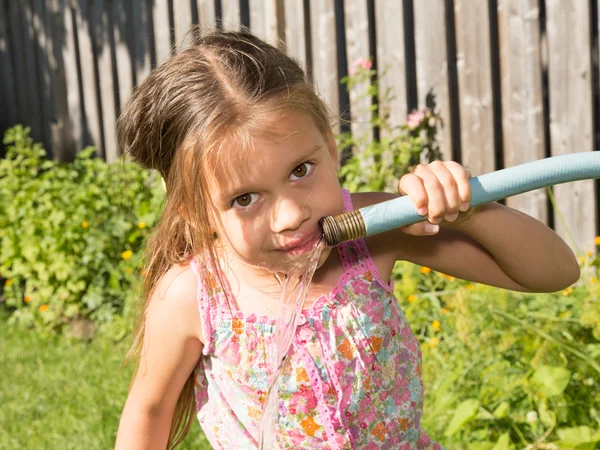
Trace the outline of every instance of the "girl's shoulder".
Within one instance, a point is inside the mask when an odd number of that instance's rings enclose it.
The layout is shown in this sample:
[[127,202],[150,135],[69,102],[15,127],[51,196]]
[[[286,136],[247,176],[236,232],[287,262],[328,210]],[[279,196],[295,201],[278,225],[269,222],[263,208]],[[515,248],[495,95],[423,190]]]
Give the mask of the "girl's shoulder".
[[157,302],[162,303],[165,310],[171,312],[176,317],[184,317],[187,319],[179,322],[179,326],[184,328],[180,330],[191,337],[196,337],[200,342],[205,343],[202,334],[201,318],[198,312],[198,278],[188,261],[188,263],[176,264],[172,265],[158,281],[153,291],[150,303]]

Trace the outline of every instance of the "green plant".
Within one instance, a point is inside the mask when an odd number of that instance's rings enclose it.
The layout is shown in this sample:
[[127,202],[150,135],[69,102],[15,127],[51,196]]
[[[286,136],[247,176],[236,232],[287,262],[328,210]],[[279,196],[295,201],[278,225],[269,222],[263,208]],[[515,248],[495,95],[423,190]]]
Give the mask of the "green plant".
[[342,78],[341,82],[346,85],[348,90],[358,84],[366,84],[367,88],[364,96],[377,99],[377,103],[370,108],[371,117],[370,122],[371,126],[379,131],[380,139],[372,139],[370,132],[363,136],[355,136],[350,132],[341,133],[337,138],[338,149],[344,154],[351,152],[352,156],[345,161],[338,173],[343,185],[352,192],[369,191],[384,191],[397,192],[396,182],[405,174],[411,171],[414,166],[421,162],[426,163],[442,159],[436,136],[442,122],[437,109],[433,93],[428,93],[425,100],[427,107],[420,111],[414,110],[409,114],[406,124],[392,126],[389,121],[388,105],[394,98],[390,90],[381,93],[376,80],[376,74],[368,61],[359,60],[350,76]]
[[3,231],[0,243],[0,271],[6,303],[12,310],[11,320],[43,330],[88,329],[90,320],[121,338],[127,330],[130,321],[125,318],[138,291],[141,263],[140,251],[162,208],[164,193],[157,176],[127,161],[109,164],[94,156],[94,149],[89,147],[79,152],[73,163],[59,163],[46,159],[44,148],[29,137],[29,130],[17,125],[5,133],[6,158],[0,161],[0,227]]

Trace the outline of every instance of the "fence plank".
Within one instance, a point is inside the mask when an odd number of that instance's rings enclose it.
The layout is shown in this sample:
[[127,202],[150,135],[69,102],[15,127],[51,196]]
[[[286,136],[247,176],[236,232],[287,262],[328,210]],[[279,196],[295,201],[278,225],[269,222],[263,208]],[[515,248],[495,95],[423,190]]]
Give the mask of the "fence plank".
[[[549,54],[548,69],[550,116],[550,139],[552,155],[560,155],[569,153],[593,150],[593,102],[589,18],[591,13],[589,2],[565,2],[554,0],[546,0],[548,46],[551,50]],[[558,204],[556,231],[576,250],[582,252],[593,249],[597,216],[593,179],[554,186],[554,193]],[[574,237],[572,242],[569,233]]]
[[146,0],[132,0],[133,6],[133,23],[134,35],[133,35],[135,62],[135,82],[137,86],[147,77],[151,69],[151,55],[150,51],[151,47],[150,43],[152,38],[151,33],[150,23],[152,11],[148,11]]
[[82,126],[84,119],[82,108],[82,100],[79,93],[79,84],[74,32],[72,23],[73,15],[69,0],[48,0],[52,14],[52,36],[53,48],[56,61],[56,70],[55,74],[57,107],[59,115],[58,120],[62,135],[63,145],[54,152],[54,157],[59,161],[72,161],[77,150],[83,148],[83,135]]
[[222,0],[222,24],[224,30],[232,30],[236,31],[240,29],[241,24],[240,9],[240,5],[239,0]]
[[115,162],[118,158],[116,139],[116,114],[117,108],[115,102],[115,90],[113,78],[113,70],[109,35],[108,6],[104,0],[95,0],[93,14],[95,21],[94,29],[96,33],[95,36],[96,52],[98,61],[99,81],[99,85],[102,111],[104,139],[104,148],[105,160],[108,162]]
[[77,33],[79,44],[79,51],[83,90],[84,118],[84,145],[93,144],[98,148],[98,154],[104,156],[102,145],[102,130],[100,122],[100,111],[99,100],[96,94],[96,88],[97,82],[94,69],[95,65],[94,49],[92,45],[91,35],[89,26],[95,22],[88,8],[88,4],[87,0],[78,0],[75,10]]
[[[312,53],[312,67],[313,81],[319,94],[336,116],[340,115],[339,95],[338,86],[339,80],[337,64],[337,54],[336,31],[334,0],[310,0],[310,10]],[[333,127],[334,133],[340,133],[340,126],[337,122]]]
[[192,26],[192,14],[191,3],[187,0],[173,1],[174,31],[176,47],[179,51],[190,46],[192,44],[192,40],[188,34]]
[[204,31],[214,29],[216,25],[216,17],[215,4],[214,0],[196,0],[199,17],[199,24],[203,32]]
[[156,62],[158,66],[172,54],[171,45],[171,31],[169,21],[169,15],[168,0],[153,0],[152,15],[154,26],[154,46],[156,53]]
[[24,47],[25,43],[22,37],[22,27],[20,11],[20,7],[16,2],[8,1],[8,18],[10,42],[13,47],[12,53],[14,64],[14,71],[15,81],[18,86],[17,92],[18,114],[18,121],[25,126],[29,124],[30,117],[34,113],[31,108],[29,99],[30,91],[27,80],[24,52]]
[[0,0],[0,98],[0,102],[3,106],[0,110],[0,135],[2,135],[7,128],[18,122],[18,115],[14,75],[14,70],[11,59],[10,51],[12,44],[10,41],[6,13],[7,9],[6,0]]
[[132,18],[128,16],[126,8],[124,3],[119,1],[112,1],[111,8],[113,29],[112,31],[115,44],[115,55],[119,105],[118,112],[122,109],[133,88],[134,83],[133,64],[133,47],[130,33],[132,25]]
[[30,1],[25,2],[20,2],[20,14],[22,22],[22,37],[24,45],[23,47],[25,59],[25,74],[28,82],[30,109],[33,114],[27,119],[31,127],[31,136],[38,141],[45,141],[45,135],[42,123],[40,112],[43,111],[40,93],[40,88],[37,76],[38,72],[38,66],[35,53],[36,42],[35,41],[35,35],[33,27],[33,14]]
[[[504,166],[509,167],[544,158],[545,154],[545,145],[542,88],[541,48],[539,0],[499,0],[498,7],[499,40],[501,64],[502,118],[502,127],[504,147]],[[508,198],[506,204],[546,223],[548,213],[546,189],[540,189]]]
[[[360,70],[361,61],[370,60],[369,35],[369,25],[367,5],[363,0],[344,0],[344,8],[347,58],[348,64],[348,72],[351,76],[356,70]],[[354,85],[350,90],[351,131],[354,138],[366,145],[373,137],[373,131],[370,124],[372,99],[368,94],[370,83],[368,79]]]
[[249,4],[250,8],[250,26],[252,33],[274,46],[278,48],[283,47],[281,42],[284,25],[281,21],[284,17],[280,17],[284,6],[282,0],[250,0]]
[[[380,94],[379,103],[380,117],[386,117],[390,126],[395,127],[406,122],[407,114],[406,75],[406,62],[404,42],[404,16],[401,2],[393,0],[384,0],[375,2],[376,34],[378,69],[378,82]],[[388,132],[382,128],[381,133],[382,137],[387,136]]]
[[495,163],[492,90],[490,40],[488,8],[487,2],[473,2],[465,0],[455,0],[455,7],[457,56],[457,66],[460,97],[460,113],[462,156],[462,164],[469,167],[474,177],[495,170]]
[[448,86],[448,60],[446,44],[447,40],[446,34],[447,30],[445,5],[444,1],[437,1],[434,8],[429,2],[414,2],[415,42],[418,104],[421,109],[426,107],[426,96],[430,91],[434,94],[437,107],[440,113],[444,126],[438,134],[440,148],[444,161],[453,159],[451,143],[451,127],[450,100]]
[[308,74],[306,31],[306,21],[304,9],[304,0],[285,0],[284,4],[285,18],[285,41],[287,54],[295,58],[300,64],[304,71]]

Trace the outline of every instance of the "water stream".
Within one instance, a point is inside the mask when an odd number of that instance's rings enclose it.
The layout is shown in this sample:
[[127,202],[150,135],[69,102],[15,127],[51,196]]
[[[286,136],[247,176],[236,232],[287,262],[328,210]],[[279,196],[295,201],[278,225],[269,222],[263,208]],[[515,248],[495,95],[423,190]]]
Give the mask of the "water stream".
[[322,238],[307,258],[300,259],[295,267],[287,273],[282,283],[282,292],[280,298],[280,303],[275,326],[273,358],[268,362],[273,369],[268,391],[259,427],[259,450],[273,450],[278,448],[276,437],[277,431],[279,396],[278,388],[279,381],[286,358],[294,338],[306,296],[320,257],[325,245],[324,239]]

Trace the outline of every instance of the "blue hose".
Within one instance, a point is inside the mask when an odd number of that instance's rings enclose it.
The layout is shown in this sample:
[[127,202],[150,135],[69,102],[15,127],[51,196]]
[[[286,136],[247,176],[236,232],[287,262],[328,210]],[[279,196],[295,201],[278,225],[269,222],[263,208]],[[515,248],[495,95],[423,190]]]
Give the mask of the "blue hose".
[[[576,153],[552,157],[523,164],[482,175],[469,180],[472,192],[470,207],[476,206],[547,186],[580,180],[600,178],[600,151]],[[359,209],[365,223],[367,236],[387,231],[428,219],[418,214],[412,200],[407,196],[398,198]]]

